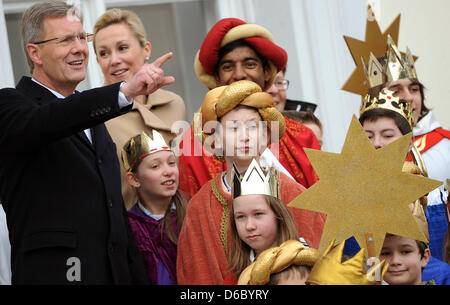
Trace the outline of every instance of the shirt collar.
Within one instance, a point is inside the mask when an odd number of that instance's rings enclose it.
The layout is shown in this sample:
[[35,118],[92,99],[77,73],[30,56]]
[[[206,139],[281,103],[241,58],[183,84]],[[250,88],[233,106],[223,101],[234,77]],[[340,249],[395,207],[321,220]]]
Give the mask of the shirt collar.
[[[164,216],[164,214],[153,214],[149,211],[142,205],[140,201],[138,201],[138,205],[142,212],[147,216],[152,218],[156,220],[159,220],[163,218]],[[174,203],[172,203],[171,208],[171,210],[176,210],[176,207]]]
[[422,135],[430,132],[437,128],[441,127],[441,125],[436,119],[431,111],[429,111],[417,124],[413,129],[413,135],[416,136]]
[[48,87],[44,85],[32,77],[31,80],[35,82],[41,86],[45,88],[55,95],[58,98],[62,98],[62,99],[66,98],[66,97],[52,89],[51,89]]

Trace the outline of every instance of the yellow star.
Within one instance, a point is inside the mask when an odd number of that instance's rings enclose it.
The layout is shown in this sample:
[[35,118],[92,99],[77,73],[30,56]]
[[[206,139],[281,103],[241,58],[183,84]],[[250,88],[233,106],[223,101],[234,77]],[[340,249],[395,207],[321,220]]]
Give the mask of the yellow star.
[[[387,39],[388,34],[391,36],[396,45],[398,45],[398,41],[400,21],[400,13],[384,33],[381,33],[380,27],[375,18],[369,18],[374,15],[370,6],[368,8],[368,15],[366,25],[365,42],[348,36],[343,36],[346,42],[355,63],[356,67],[342,88],[344,90],[364,96],[367,92],[369,88],[368,83],[367,83],[361,58],[363,58],[366,65],[369,59],[370,51],[374,54],[376,58],[382,57],[386,53]],[[418,56],[413,56],[414,60],[416,60]]]
[[292,201],[288,206],[315,211],[327,214],[325,226],[321,239],[319,251],[323,251],[330,243],[334,239],[340,242],[354,236],[362,248],[366,248],[365,233],[372,233],[374,238],[374,248],[377,256],[380,252],[386,232],[418,240],[427,241],[409,209],[408,204],[439,186],[442,182],[407,173],[402,172],[402,168],[411,140],[411,134],[406,135],[392,143],[380,149],[376,150],[371,143],[361,125],[354,114],[341,154],[305,149],[307,155],[320,179],[320,180]]

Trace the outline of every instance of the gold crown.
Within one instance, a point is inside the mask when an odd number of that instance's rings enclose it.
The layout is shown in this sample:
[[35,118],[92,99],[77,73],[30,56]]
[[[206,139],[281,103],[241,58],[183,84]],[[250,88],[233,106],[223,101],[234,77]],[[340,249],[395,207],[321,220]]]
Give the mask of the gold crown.
[[[380,284],[383,277],[389,265],[384,260],[373,267],[366,273],[365,269],[364,254],[364,249],[362,249],[354,256],[342,263],[342,258],[345,242],[342,242],[339,246],[334,246],[335,240],[333,240],[323,254],[314,265],[308,278],[306,283],[312,283],[320,285],[371,285]],[[382,275],[378,277],[378,279],[376,275]]]
[[390,35],[387,35],[387,51],[383,59],[383,63],[380,63],[374,55],[370,52],[368,64],[366,67],[363,58],[362,61],[367,81],[368,80],[370,88],[389,82],[395,81],[401,79],[417,78],[413,57],[408,47],[404,58],[402,56]]
[[[158,131],[154,130],[152,131],[153,139],[152,139],[143,131],[138,135],[132,138],[125,145],[122,150],[122,158],[124,166],[127,171],[132,170],[138,163],[138,161],[142,159],[148,155],[156,152],[166,150],[171,151],[170,147],[166,143],[162,135]],[[135,139],[139,137],[140,139],[140,144],[137,144]]]
[[233,199],[239,196],[255,194],[259,194],[268,195],[276,198],[281,199],[280,186],[280,182],[279,173],[274,166],[268,167],[267,176],[254,158],[244,175],[242,179],[237,168],[233,162],[233,167],[234,175],[232,189]]
[[263,285],[269,282],[271,274],[275,274],[282,271],[292,265],[307,266],[312,267],[320,256],[316,249],[305,247],[299,240],[289,240],[284,242],[278,247],[269,248],[260,253],[254,263],[253,263],[243,270],[240,276],[239,275],[238,285]]
[[385,88],[380,91],[378,96],[371,99],[369,94],[365,95],[362,101],[360,108],[360,115],[369,110],[374,109],[385,109],[393,111],[399,114],[404,118],[405,118],[411,127],[412,128],[414,120],[412,109],[412,105],[404,100],[400,100],[400,98],[394,96],[394,92]]

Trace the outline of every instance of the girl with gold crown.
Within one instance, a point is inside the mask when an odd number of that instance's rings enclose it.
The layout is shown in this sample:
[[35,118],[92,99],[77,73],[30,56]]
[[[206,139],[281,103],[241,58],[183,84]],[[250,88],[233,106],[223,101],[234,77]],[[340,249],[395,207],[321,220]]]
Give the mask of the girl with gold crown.
[[139,200],[128,212],[130,223],[145,265],[147,274],[151,284],[164,284],[168,285],[177,283],[176,270],[176,262],[178,235],[184,219],[187,201],[186,196],[178,189],[179,181],[179,173],[176,158],[174,154],[165,142],[163,136],[153,129],[153,140],[144,132],[130,139],[125,145],[122,151],[122,157],[126,170],[126,180],[136,191]]
[[[195,130],[203,142],[204,147],[208,147],[216,157],[225,161],[227,165],[227,170],[218,174],[198,191],[189,202],[185,220],[179,237],[177,267],[178,284],[223,284],[224,278],[228,271],[227,256],[230,250],[231,244],[230,233],[231,187],[234,163],[238,172],[242,173],[248,168],[254,158],[260,155],[271,141],[277,142],[285,132],[284,118],[276,108],[272,97],[267,93],[263,92],[259,85],[251,81],[244,80],[213,89],[206,94],[203,104],[199,112],[201,115],[200,130]],[[292,208],[288,208],[291,212],[298,228],[298,232],[313,248],[318,246],[324,223],[325,215],[315,212]],[[281,200],[286,204],[304,191],[304,187],[281,173],[280,178]],[[271,131],[278,134],[277,138],[271,135]]]
[[[234,284],[239,277],[239,284],[264,284],[270,280],[270,275],[275,274],[289,267],[293,260],[292,252],[283,247],[284,251],[271,252],[279,261],[276,268],[272,268],[275,260],[271,259],[267,260],[263,258],[268,254],[261,254],[267,249],[277,247],[286,241],[290,240],[295,248],[296,254],[306,248],[297,240],[298,234],[295,222],[289,210],[280,200],[279,179],[279,172],[271,166],[265,173],[254,159],[242,178],[236,169],[233,180],[232,195],[233,201],[231,207],[231,249],[228,255],[228,261],[230,272],[225,279],[224,284]],[[288,280],[294,281],[298,284],[304,283],[310,270],[308,265],[301,265],[297,268],[292,268],[293,272],[279,278],[277,282]],[[256,268],[252,267],[243,272],[257,258],[266,263],[257,263]],[[305,252],[315,251],[318,255],[317,250],[311,249]]]

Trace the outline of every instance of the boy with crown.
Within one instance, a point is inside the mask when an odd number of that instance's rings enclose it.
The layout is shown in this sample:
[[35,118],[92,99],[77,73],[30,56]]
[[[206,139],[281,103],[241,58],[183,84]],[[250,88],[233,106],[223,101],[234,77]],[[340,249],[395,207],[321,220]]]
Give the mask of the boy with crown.
[[[369,91],[362,103],[360,121],[363,125],[370,138],[374,135],[373,131],[378,124],[378,129],[383,130],[385,136],[391,136],[386,144],[413,130],[414,123],[419,119],[420,100],[423,105],[422,91],[424,86],[418,83],[413,58],[409,49],[403,57],[388,34],[386,55],[378,60],[371,52],[368,64],[365,68],[366,76],[370,87]],[[442,259],[443,240],[447,229],[447,222],[440,210],[445,207],[441,199],[444,192],[438,188],[428,194],[429,210],[426,202],[423,207],[428,216],[430,227],[430,248],[435,258]],[[416,141],[412,144],[411,151],[406,159],[418,165],[423,175],[432,178],[443,179],[437,176],[433,167],[421,153],[426,153],[421,147],[417,148]],[[403,83],[409,83],[409,91],[414,94],[399,94]],[[396,127],[392,123],[393,117],[400,115],[403,119],[395,119],[399,132],[394,135]],[[373,96],[378,91],[380,97],[370,100],[369,95]],[[373,140],[374,145],[378,148],[384,146],[377,143]],[[448,139],[443,139],[440,145],[444,145]],[[450,147],[446,154],[450,155]],[[442,166],[446,166],[444,159]],[[389,94],[383,96],[385,92]],[[431,173],[429,166],[431,165]]]
[[153,139],[143,131],[138,135],[130,139],[124,146],[122,150],[122,158],[126,173],[126,179],[129,185],[135,190],[138,200],[128,212],[130,224],[145,265],[147,275],[151,284],[163,284],[168,285],[177,283],[176,270],[177,240],[185,214],[187,198],[178,188],[179,182],[179,173],[175,156],[161,134],[157,130],[152,130]]
[[[390,34],[386,33],[386,40],[378,39],[376,46],[371,49],[367,48],[362,51],[347,41],[350,50],[355,59],[356,52],[361,56],[361,61],[356,63],[363,70],[369,86],[368,93],[363,99],[360,111],[360,121],[376,149],[381,148],[411,131],[416,135],[417,124],[429,120],[424,117],[433,118],[432,113],[424,106],[424,87],[418,80],[414,62],[414,58],[407,47],[405,56],[400,52]],[[443,181],[448,173],[442,175],[450,161],[450,146],[446,147],[450,142],[444,137],[440,137],[438,145],[430,151],[419,145],[416,136],[406,160],[412,161],[420,168],[420,172],[425,176]],[[441,199],[444,191],[437,188],[421,199],[422,206],[427,216],[430,234],[430,253],[438,259],[442,258],[443,239],[447,228],[447,221],[442,210],[445,207]],[[424,273],[424,278],[429,279],[435,276],[437,270],[446,270],[448,266],[441,266],[440,262],[432,257]],[[366,86],[362,83],[353,85],[357,89],[347,90],[351,87],[346,85],[346,90],[356,93],[367,92]],[[379,35],[370,35],[373,26],[368,22],[367,26],[370,32],[365,34],[368,41]],[[398,35],[394,31],[389,32],[395,37]],[[447,132],[438,128],[436,132],[440,130],[443,135]],[[447,281],[445,276],[441,276],[443,282]],[[367,65],[364,58],[368,58]],[[387,44],[386,48],[380,47]],[[347,83],[351,83],[351,77]]]
[[[437,180],[444,181],[450,176],[450,132],[442,128],[441,124],[437,122],[432,113],[424,104],[424,86],[418,79],[414,62],[415,58],[408,49],[406,54],[400,52],[396,45],[398,38],[400,14],[382,35],[378,22],[371,18],[367,18],[366,29],[366,41],[361,41],[348,37],[344,37],[357,67],[344,85],[343,90],[364,96],[368,89],[373,92],[372,96],[376,96],[383,87],[393,91],[395,95],[411,104],[414,119],[413,134],[416,148],[422,156],[429,177]],[[372,13],[370,6],[367,12]],[[368,81],[364,81],[365,74]],[[411,156],[407,160],[412,161]],[[443,191],[443,185],[439,188]]]
[[[246,171],[254,158],[258,157],[271,142],[276,142],[283,136],[286,127],[284,118],[276,108],[273,99],[270,94],[262,91],[261,87],[252,81],[242,80],[226,86],[217,87],[208,92],[199,111],[202,115],[200,126],[201,139],[205,146],[210,148],[214,155],[224,160],[227,165],[227,170],[219,173],[196,193],[189,202],[178,244],[177,273],[179,284],[222,284],[228,271],[227,256],[231,245],[229,224],[230,218],[231,188],[233,173],[233,162],[240,174]],[[298,235],[303,237],[313,248],[318,246],[325,219],[324,214],[298,209],[289,209],[297,225]],[[281,199],[285,205],[306,189],[280,172]],[[277,137],[271,135],[272,130]]]
[[[328,245],[319,260],[315,263],[307,282],[322,285],[341,285],[346,284],[355,285],[380,284],[383,276],[389,272],[395,275],[404,275],[411,271],[411,275],[404,283],[416,284],[421,282],[421,268],[425,267],[430,253],[425,245],[420,253],[418,241],[426,241],[426,233],[421,228],[427,228],[422,205],[415,201],[412,214],[408,205],[439,185],[439,181],[411,174],[408,168],[401,169],[411,141],[410,135],[404,136],[380,149],[375,149],[367,137],[363,128],[354,115],[341,154],[334,154],[311,150],[305,151],[318,172],[320,179],[315,186],[307,190],[288,205],[300,208],[309,209],[328,214],[321,242],[320,249]],[[392,259],[388,249],[384,253],[382,247],[398,250],[398,241],[407,241],[414,253],[406,266],[395,259],[392,268],[385,263]],[[353,236],[364,249],[348,259],[344,259],[344,249],[348,239]],[[389,238],[394,235],[400,237],[393,242],[385,240],[386,234]],[[367,253],[368,263],[367,269],[364,258]],[[340,245],[334,248],[335,239]],[[420,224],[413,216],[420,217]],[[387,260],[379,262],[385,255]],[[416,166],[413,172],[420,171]]]

